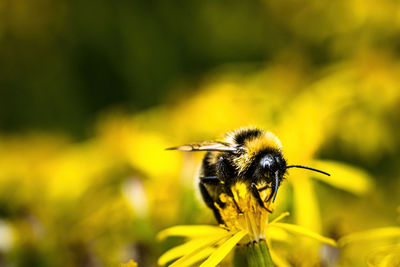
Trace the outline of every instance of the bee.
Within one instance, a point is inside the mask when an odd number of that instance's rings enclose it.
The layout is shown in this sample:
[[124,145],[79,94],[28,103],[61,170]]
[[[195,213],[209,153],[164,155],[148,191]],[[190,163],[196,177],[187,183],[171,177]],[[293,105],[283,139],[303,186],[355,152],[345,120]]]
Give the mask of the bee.
[[203,159],[198,176],[198,183],[203,200],[207,206],[213,211],[215,217],[220,224],[225,224],[216,205],[223,208],[225,203],[222,202],[220,198],[221,194],[225,194],[231,197],[236,206],[238,213],[243,213],[233,197],[232,188],[235,184],[240,182],[245,184],[248,190],[256,200],[259,205],[271,212],[265,205],[260,195],[260,192],[270,188],[270,194],[266,200],[274,202],[279,188],[289,168],[302,168],[321,173],[329,176],[329,174],[320,170],[300,165],[287,165],[286,161],[282,153],[282,146],[280,141],[273,133],[257,128],[249,127],[234,130],[226,134],[223,141],[205,142],[190,144],[169,148],[166,150],[176,150],[188,152],[199,151],[207,151]]

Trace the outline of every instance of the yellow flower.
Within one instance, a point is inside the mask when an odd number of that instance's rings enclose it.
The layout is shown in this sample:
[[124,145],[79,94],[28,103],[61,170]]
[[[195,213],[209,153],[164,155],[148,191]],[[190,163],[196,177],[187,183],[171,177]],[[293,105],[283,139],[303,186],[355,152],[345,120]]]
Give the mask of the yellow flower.
[[377,266],[380,267],[391,267],[400,266],[400,246],[398,243],[397,245],[393,245],[389,246],[381,247],[372,252],[368,257],[367,262],[368,266],[371,267]]
[[[158,265],[164,265],[173,260],[177,259],[171,266],[190,266],[195,263],[202,261],[201,267],[206,267],[215,266],[223,260],[238,243],[241,247],[247,244],[251,245],[255,243],[260,244],[267,242],[269,249],[261,250],[263,255],[270,253],[273,261],[280,266],[288,266],[284,259],[280,258],[277,254],[270,250],[270,241],[276,237],[276,229],[278,232],[278,239],[283,236],[278,231],[283,230],[284,234],[289,233],[303,235],[336,247],[336,242],[329,238],[324,237],[300,226],[277,222],[290,214],[287,212],[282,214],[272,221],[268,223],[269,215],[268,209],[272,208],[272,200],[268,200],[269,192],[265,192],[260,196],[264,201],[265,207],[261,207],[244,184],[239,183],[231,189],[234,196],[234,200],[226,195],[222,197],[225,207],[220,209],[221,216],[225,222],[225,225],[215,226],[204,225],[186,226],[175,226],[162,231],[158,235],[158,239],[163,239],[169,236],[180,236],[188,238],[188,242],[184,244],[171,249],[164,253],[158,260]],[[240,213],[234,201],[235,200],[241,211]]]
[[129,262],[120,264],[120,266],[118,267],[138,267],[138,265],[135,261],[131,260]]
[[[383,267],[400,266],[400,246],[398,242],[400,235],[400,227],[388,227],[376,228],[360,232],[353,233],[345,236],[339,239],[338,244],[344,251],[350,244],[356,245],[367,251],[367,260],[368,266],[376,266]],[[388,245],[381,245],[383,241]]]

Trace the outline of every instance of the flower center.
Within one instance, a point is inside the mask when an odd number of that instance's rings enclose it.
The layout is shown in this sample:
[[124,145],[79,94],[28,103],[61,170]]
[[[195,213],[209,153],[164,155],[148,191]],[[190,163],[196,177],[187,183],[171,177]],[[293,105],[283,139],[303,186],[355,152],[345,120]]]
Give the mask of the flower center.
[[[271,210],[272,200],[266,201],[271,193],[270,188],[259,192],[265,207],[262,207],[257,200],[249,190],[246,184],[242,183],[237,183],[231,187],[234,199],[226,194],[220,194],[220,200],[226,204],[223,208],[217,205],[222,218],[226,224],[226,228],[231,231],[237,231],[244,230],[248,231],[248,238],[243,238],[242,243],[246,242],[246,243],[254,241],[258,242],[263,239],[265,239],[265,228],[268,222],[269,213],[267,209]],[[236,207],[235,200],[238,205]]]

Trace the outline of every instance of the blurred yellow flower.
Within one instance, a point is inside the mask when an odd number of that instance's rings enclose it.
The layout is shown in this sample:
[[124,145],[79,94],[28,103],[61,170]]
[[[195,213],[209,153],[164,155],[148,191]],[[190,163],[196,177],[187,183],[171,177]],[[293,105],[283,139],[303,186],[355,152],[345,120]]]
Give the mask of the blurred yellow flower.
[[366,250],[367,260],[368,266],[382,266],[386,267],[399,266],[400,262],[400,248],[399,244],[400,236],[400,227],[392,227],[376,228],[360,232],[352,233],[342,237],[338,241],[339,246],[343,252],[350,246],[357,246],[361,248],[361,250]]
[[400,245],[396,244],[398,245],[394,245],[383,247],[381,247],[375,250],[368,256],[367,263],[369,267],[376,267],[374,266],[382,267],[395,267],[400,266]]
[[[189,140],[198,141],[207,140],[229,130],[245,125],[256,125],[275,132],[282,141],[284,155],[290,164],[303,164],[330,172],[331,177],[301,170],[290,169],[287,186],[281,188],[275,208],[277,214],[289,209],[293,215],[295,224],[318,233],[335,237],[342,236],[343,230],[335,235],[335,226],[343,224],[350,233],[365,223],[372,225],[388,221],[388,210],[399,204],[397,191],[399,170],[396,164],[398,157],[398,116],[400,64],[390,53],[379,52],[365,46],[350,59],[332,64],[318,71],[309,68],[307,60],[296,54],[280,55],[264,67],[251,68],[244,73],[241,68],[215,71],[192,93],[187,93],[161,105],[133,114],[110,113],[100,118],[96,130],[90,138],[77,142],[55,135],[42,135],[0,136],[0,217],[13,231],[13,241],[6,246],[12,255],[30,254],[32,247],[37,255],[52,255],[68,266],[78,265],[80,257],[115,265],[121,262],[122,255],[144,255],[143,262],[151,264],[160,249],[154,242],[155,233],[168,226],[179,224],[193,224],[211,222],[211,212],[202,208],[193,196],[193,177],[202,155],[172,155],[163,149]],[[246,232],[239,243],[252,239],[265,239],[272,245],[271,256],[278,265],[285,266],[285,260],[291,264],[305,265],[319,262],[319,244],[309,244],[301,238],[294,238],[278,223],[265,225],[260,222],[269,216],[257,211],[257,215],[230,221],[231,231],[224,230],[221,241],[207,240],[201,242],[218,242],[212,247],[206,247],[190,261],[204,259],[242,230]],[[393,262],[397,248],[384,247],[370,257],[371,264]],[[360,23],[370,18],[384,22],[384,18],[371,13],[373,9],[369,6],[356,10],[351,20]],[[360,254],[347,248],[352,244],[363,243],[354,241],[345,246],[344,258],[353,258]],[[351,193],[353,196],[339,192],[323,194],[332,188]],[[347,44],[335,44],[333,49],[342,50]],[[348,31],[358,26],[354,24],[349,26],[342,23]],[[381,216],[374,216],[375,209],[382,210]],[[382,10],[394,5],[378,5]],[[223,215],[226,219],[234,213],[227,212]],[[372,178],[369,172],[380,175]],[[369,192],[377,192],[366,197]]]
[[129,262],[120,264],[120,266],[118,267],[138,267],[138,265],[135,261],[131,260]]

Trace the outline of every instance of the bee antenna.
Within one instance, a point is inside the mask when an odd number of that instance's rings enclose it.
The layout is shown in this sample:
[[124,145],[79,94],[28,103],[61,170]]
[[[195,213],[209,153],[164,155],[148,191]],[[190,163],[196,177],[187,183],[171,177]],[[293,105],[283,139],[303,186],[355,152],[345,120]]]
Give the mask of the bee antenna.
[[297,168],[301,168],[306,169],[317,172],[324,174],[328,176],[330,176],[330,174],[326,172],[313,168],[305,166],[299,165],[290,165],[285,167],[287,168],[285,169],[289,168],[293,168],[293,167]]

